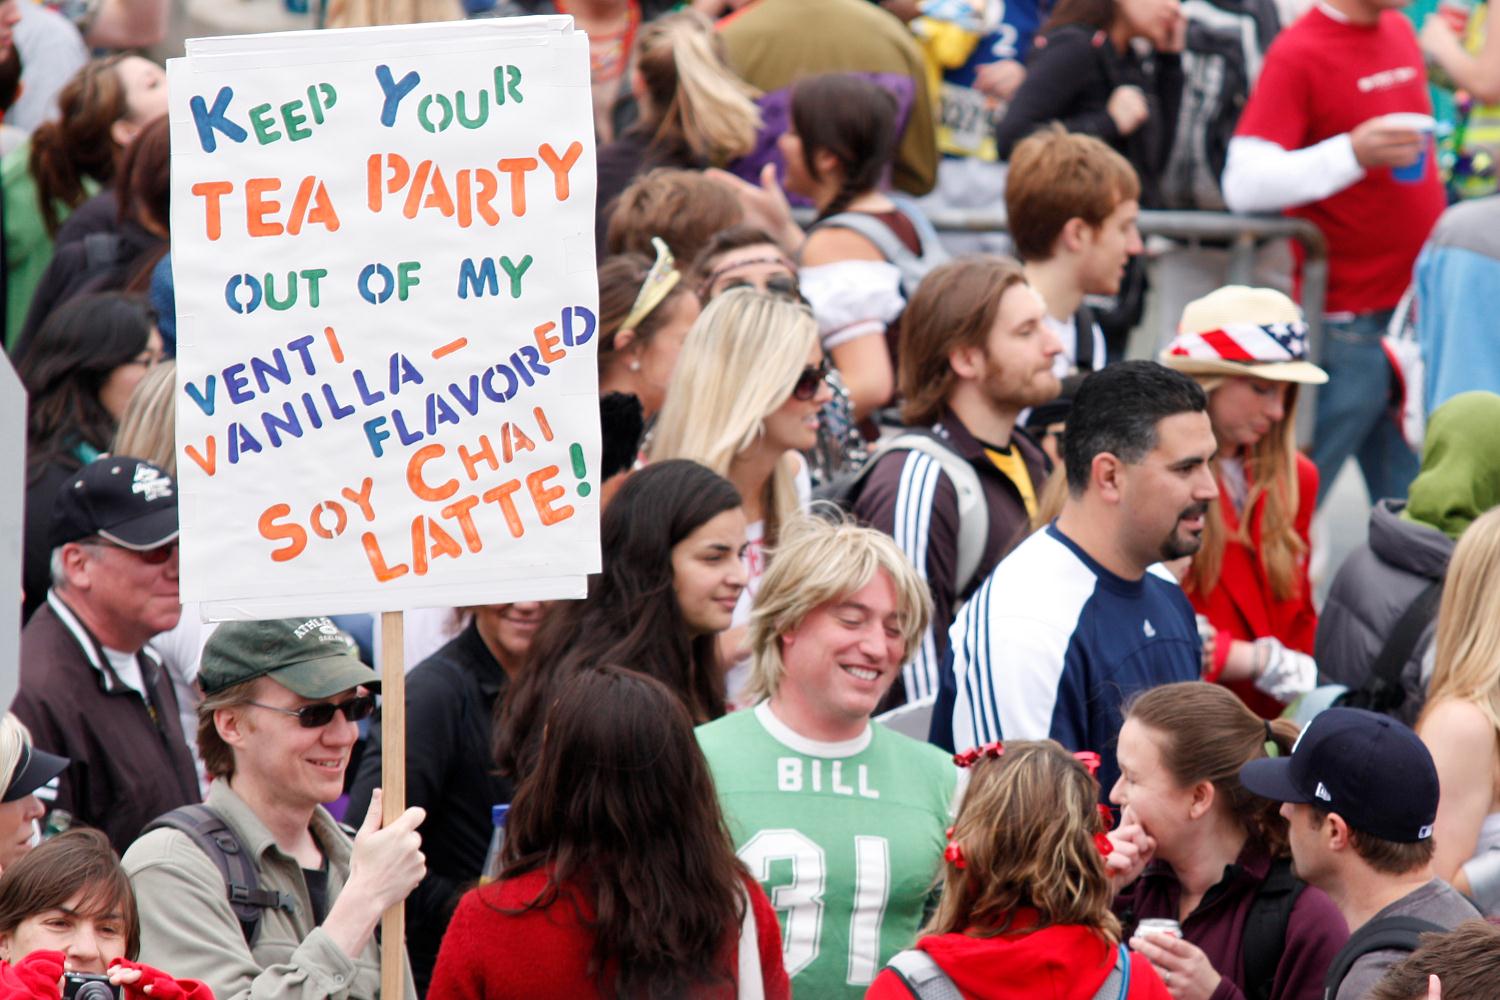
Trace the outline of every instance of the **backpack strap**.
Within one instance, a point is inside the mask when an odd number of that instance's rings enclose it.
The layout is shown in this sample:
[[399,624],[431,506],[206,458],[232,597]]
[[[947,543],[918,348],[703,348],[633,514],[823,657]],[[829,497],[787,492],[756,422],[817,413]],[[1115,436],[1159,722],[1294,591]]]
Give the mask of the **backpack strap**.
[[960,524],[955,566],[955,594],[964,594],[975,576],[987,546],[989,527],[989,510],[978,474],[970,463],[943,440],[930,433],[919,431],[906,431],[883,442],[880,451],[907,450],[920,452],[936,460],[956,489]]
[[1437,613],[1445,582],[1439,579],[1428,585],[1406,610],[1397,622],[1375,662],[1364,685],[1356,691],[1350,703],[1381,713],[1390,713],[1399,708],[1407,697],[1401,678],[1402,671],[1414,652],[1421,636]]
[[1115,964],[1110,973],[1094,995],[1093,1000],[1124,1000],[1128,995],[1131,964],[1131,954],[1123,942],[1117,945]]
[[889,263],[895,266],[901,274],[902,294],[908,298],[914,293],[916,285],[925,270],[923,258],[914,253],[884,222],[865,212],[841,212],[820,221],[810,231],[828,227],[849,229],[868,239]]
[[193,804],[176,808],[152,821],[142,832],[164,828],[176,830],[185,834],[214,862],[224,880],[230,905],[240,924],[247,946],[253,946],[263,911],[274,908],[290,913],[297,909],[296,899],[291,894],[261,889],[255,864],[237,834],[215,810],[205,804]]
[[919,1000],[963,1000],[962,994],[944,970],[925,952],[918,949],[908,949],[897,953],[888,961],[888,967],[894,971],[912,995]]
[[1249,908],[1242,937],[1242,946],[1245,992],[1247,1000],[1269,1000],[1279,964],[1285,949],[1287,930],[1291,913],[1306,884],[1293,874],[1290,858],[1280,858],[1273,861],[1269,873],[1257,890]]
[[1445,932],[1449,929],[1416,917],[1392,916],[1370,921],[1355,932],[1332,960],[1325,979],[1324,1000],[1334,1000],[1342,982],[1358,959],[1369,953],[1385,950],[1414,951],[1419,947],[1421,933]]
[[1075,367],[1078,373],[1085,375],[1094,370],[1094,339],[1093,332],[1095,324],[1094,312],[1086,303],[1081,302],[1074,316],[1075,334]]

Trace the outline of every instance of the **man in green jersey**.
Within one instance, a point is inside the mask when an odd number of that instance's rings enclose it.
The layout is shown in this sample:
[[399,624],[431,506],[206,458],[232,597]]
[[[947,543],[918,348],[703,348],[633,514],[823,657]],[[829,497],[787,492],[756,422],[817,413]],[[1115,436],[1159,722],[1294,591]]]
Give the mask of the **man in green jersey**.
[[750,624],[752,671],[749,691],[759,704],[698,728],[699,741],[710,765],[739,856],[761,882],[781,918],[785,964],[797,996],[860,997],[893,953],[911,946],[935,886],[960,776],[948,754],[870,722],[872,714],[925,633],[931,606],[926,584],[889,536],[871,529],[810,519],[784,529],[775,559],[762,582]]

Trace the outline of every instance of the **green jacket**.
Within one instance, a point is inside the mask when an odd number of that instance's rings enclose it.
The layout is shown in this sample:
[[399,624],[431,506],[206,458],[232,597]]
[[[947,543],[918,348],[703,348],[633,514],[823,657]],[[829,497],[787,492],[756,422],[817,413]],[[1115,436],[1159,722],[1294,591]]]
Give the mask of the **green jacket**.
[[[241,927],[228,901],[225,883],[216,865],[185,833],[167,828],[143,834],[127,851],[122,861],[135,890],[141,924],[140,960],[180,978],[196,978],[208,984],[218,1000],[374,1000],[381,995],[378,944],[372,940],[358,960],[350,960],[313,919],[311,903],[299,861],[277,848],[271,833],[225,780],[214,780],[205,803],[220,814],[256,860],[261,887],[294,895],[297,911],[265,910],[253,950],[246,945]],[[328,903],[331,907],[349,876],[352,840],[323,808],[317,807],[310,827],[325,855],[328,871]],[[407,963],[404,1000],[416,1000],[416,992]]]

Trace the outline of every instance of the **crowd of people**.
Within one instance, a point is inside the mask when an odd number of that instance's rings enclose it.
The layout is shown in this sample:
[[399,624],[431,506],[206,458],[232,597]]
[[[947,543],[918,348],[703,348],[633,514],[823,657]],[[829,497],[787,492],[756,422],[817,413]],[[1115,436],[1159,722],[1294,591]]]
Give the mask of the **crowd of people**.
[[[505,0],[464,4],[471,17],[567,12],[588,35],[596,136],[601,565],[582,599],[408,612],[404,811],[386,819],[379,692],[365,616],[204,624],[179,596],[170,153],[163,68],[138,52],[163,41],[164,0],[0,0],[0,164],[4,345],[28,392],[20,691],[0,725],[0,993],[60,1000],[92,975],[125,1000],[373,1000],[381,993],[380,915],[405,903],[404,997],[917,997],[1222,1000],[1492,999],[1500,972],[1500,428],[1500,361],[1489,329],[1500,130],[1500,50],[1470,4],[1353,0],[1178,4],[1177,0],[692,0]],[[1141,236],[1143,209],[1228,209],[1304,219],[1326,244],[1324,301],[1303,312],[1304,252],[1261,244],[1251,285],[1227,280],[1231,235],[1191,244]],[[1351,457],[1371,499],[1367,543],[1325,568],[1318,509]],[[1004,232],[938,232],[933,217],[1003,212]]]

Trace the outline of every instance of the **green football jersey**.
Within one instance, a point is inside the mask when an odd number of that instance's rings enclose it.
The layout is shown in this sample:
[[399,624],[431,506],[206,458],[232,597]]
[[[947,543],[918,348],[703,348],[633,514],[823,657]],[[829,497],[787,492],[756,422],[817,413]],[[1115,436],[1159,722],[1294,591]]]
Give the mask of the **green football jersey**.
[[734,713],[697,729],[739,856],[765,889],[781,921],[785,965],[797,996],[813,998],[861,997],[891,955],[914,944],[927,902],[936,886],[959,773],[948,754],[872,723],[858,739],[838,744],[819,743],[792,732],[763,703],[755,709]]

